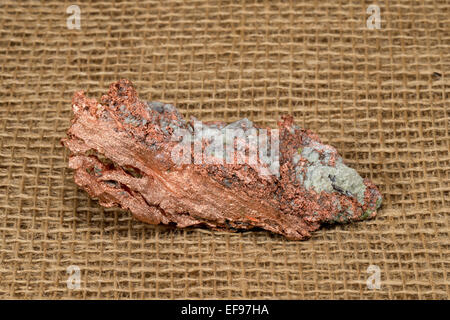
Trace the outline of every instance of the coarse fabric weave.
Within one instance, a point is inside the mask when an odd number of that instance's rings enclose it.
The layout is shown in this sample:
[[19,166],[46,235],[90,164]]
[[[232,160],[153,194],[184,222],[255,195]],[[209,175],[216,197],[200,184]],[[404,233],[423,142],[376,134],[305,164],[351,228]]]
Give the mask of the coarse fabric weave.
[[[446,1],[331,1],[248,1],[204,0],[153,1],[0,1],[0,298],[100,298],[175,299],[179,298],[278,299],[449,299],[450,139],[449,135],[450,63],[450,3]],[[205,229],[178,229],[147,225],[133,219],[130,213],[116,208],[104,209],[73,182],[73,173],[68,167],[68,153],[60,143],[70,125],[72,94],[82,88],[98,100],[111,83],[121,78],[131,79],[143,99],[162,101],[176,105],[184,116],[206,121],[215,120],[233,121],[246,117],[260,125],[274,127],[282,114],[294,114],[296,123],[319,134],[323,141],[336,147],[347,163],[378,186],[385,200],[376,219],[348,225],[333,225],[317,231],[309,241],[291,241],[264,231],[238,233],[218,232]],[[72,265],[80,269],[80,289],[67,284]],[[373,24],[373,3],[380,8],[380,29]],[[75,23],[76,7],[80,9],[80,30]]]

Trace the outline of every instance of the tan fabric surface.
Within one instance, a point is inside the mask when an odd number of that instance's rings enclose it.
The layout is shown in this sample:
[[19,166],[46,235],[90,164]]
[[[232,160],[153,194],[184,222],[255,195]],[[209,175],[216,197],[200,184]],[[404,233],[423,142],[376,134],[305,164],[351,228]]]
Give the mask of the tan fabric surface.
[[[312,299],[316,298],[399,299],[448,299],[450,260],[449,242],[450,166],[449,108],[450,90],[450,4],[446,1],[294,1],[143,1],[139,4],[129,1],[112,4],[108,1],[28,1],[2,0],[0,9],[0,298],[255,298]],[[320,230],[307,242],[294,242],[265,232],[229,233],[195,229],[175,230],[141,224],[121,209],[103,209],[75,185],[67,165],[68,155],[59,142],[68,128],[71,115],[71,98],[74,91],[85,88],[96,99],[118,78],[127,78],[134,82],[142,97],[176,104],[185,116],[193,115],[202,120],[236,120],[245,116],[259,124],[274,126],[281,113],[292,113],[299,125],[316,131],[324,141],[335,146],[349,165],[378,185],[384,196],[384,203],[377,219],[350,225],[340,225]],[[381,29],[368,30],[366,9],[373,2],[381,7]],[[73,4],[79,5],[81,12],[81,30],[68,30],[66,8]],[[81,289],[68,290],[66,268],[75,264],[81,269]],[[377,265],[381,271],[381,289],[367,289],[368,265]]]

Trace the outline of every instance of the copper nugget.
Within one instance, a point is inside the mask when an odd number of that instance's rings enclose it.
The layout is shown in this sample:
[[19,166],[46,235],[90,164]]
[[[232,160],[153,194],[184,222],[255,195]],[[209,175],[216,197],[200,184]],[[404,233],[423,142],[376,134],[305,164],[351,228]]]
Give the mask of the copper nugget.
[[291,116],[284,116],[278,124],[278,129],[263,130],[247,119],[228,124],[220,122],[210,123],[201,123],[195,119],[186,122],[173,105],[156,102],[147,102],[138,98],[136,91],[128,80],[120,80],[110,86],[109,92],[101,98],[101,102],[86,97],[83,90],[74,94],[72,105],[74,115],[68,133],[68,138],[62,140],[63,144],[70,149],[69,167],[73,169],[75,182],[106,207],[118,206],[130,210],[134,217],[146,223],[172,225],[182,228],[192,226],[205,226],[215,229],[234,231],[261,228],[297,240],[306,239],[323,224],[340,223],[363,220],[374,217],[382,202],[380,193],[373,183],[360,177],[355,170],[345,165],[335,148],[321,143],[317,135],[294,124]]

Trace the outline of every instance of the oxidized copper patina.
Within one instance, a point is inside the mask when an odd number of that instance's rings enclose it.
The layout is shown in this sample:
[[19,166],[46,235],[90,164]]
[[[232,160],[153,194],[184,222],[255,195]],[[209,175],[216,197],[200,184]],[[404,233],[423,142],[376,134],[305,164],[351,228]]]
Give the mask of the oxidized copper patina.
[[[101,98],[101,102],[86,97],[83,91],[75,93],[72,104],[74,115],[67,139],[63,139],[63,144],[71,150],[69,167],[74,169],[75,182],[106,207],[118,206],[131,211],[136,218],[147,223],[171,225],[179,227],[200,226],[232,231],[262,228],[298,240],[306,239],[323,224],[352,222],[374,217],[381,204],[381,195],[374,184],[358,175],[355,170],[346,166],[334,148],[321,143],[317,135],[294,124],[292,117],[286,116],[278,123],[279,145],[279,158],[275,167],[277,174],[262,174],[255,164],[222,161],[225,157],[203,153],[211,142],[211,137],[200,138],[200,149],[192,148],[191,163],[175,163],[173,154],[180,142],[175,133],[182,130],[188,133],[194,133],[194,120],[186,122],[172,105],[140,100],[129,80],[121,80],[112,84],[108,93]],[[203,124],[203,130],[216,133],[235,128],[243,129],[244,135],[257,127],[250,120],[244,119],[231,124],[219,122]],[[246,159],[250,146],[239,151]],[[270,163],[258,163],[259,168],[268,167]],[[268,129],[268,136],[274,135],[274,130]],[[211,164],[211,157],[217,162]]]

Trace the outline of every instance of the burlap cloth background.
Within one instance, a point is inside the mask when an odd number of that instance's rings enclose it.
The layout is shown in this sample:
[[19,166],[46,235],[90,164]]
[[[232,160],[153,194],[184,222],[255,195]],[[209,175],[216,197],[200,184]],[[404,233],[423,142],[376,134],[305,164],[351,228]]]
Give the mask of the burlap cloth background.
[[[0,21],[0,298],[12,298],[305,298],[396,298],[447,299],[449,295],[450,139],[449,135],[450,61],[450,6],[448,1],[395,1],[353,2],[325,0],[317,1],[152,1],[111,3],[107,1],[29,1],[1,0]],[[132,80],[143,98],[175,103],[185,116],[193,115],[202,120],[223,119],[230,122],[246,116],[258,124],[273,126],[281,113],[293,113],[298,124],[317,131],[324,141],[337,147],[349,165],[376,183],[384,195],[383,208],[375,220],[349,225],[341,225],[317,232],[310,241],[295,242],[264,232],[230,233],[196,229],[176,230],[146,225],[132,219],[129,213],[116,209],[103,209],[74,184],[71,171],[67,167],[68,154],[59,143],[69,125],[72,92],[83,88],[96,98],[106,91],[110,83],[122,77]],[[366,28],[367,7],[374,2],[381,7],[381,30]],[[78,4],[81,10],[81,30],[68,30],[66,7]],[[381,272],[381,289],[371,291],[366,285],[368,265],[377,265]],[[71,265],[80,266],[81,289],[68,290],[66,268]]]

